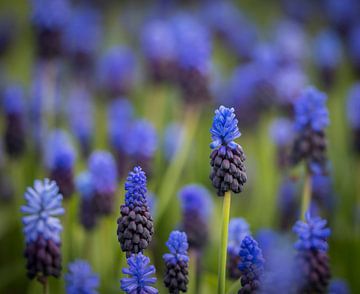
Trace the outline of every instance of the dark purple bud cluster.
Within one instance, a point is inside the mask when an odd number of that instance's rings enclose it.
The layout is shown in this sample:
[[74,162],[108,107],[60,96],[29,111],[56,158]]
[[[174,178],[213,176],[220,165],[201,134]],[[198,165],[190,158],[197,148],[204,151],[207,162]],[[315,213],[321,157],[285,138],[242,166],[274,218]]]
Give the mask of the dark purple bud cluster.
[[223,146],[220,148],[213,151],[210,156],[211,160],[210,163],[212,170],[210,177],[212,181],[213,186],[217,189],[218,196],[224,196],[225,192],[230,190],[235,193],[239,193],[241,192],[246,181],[247,181],[246,170],[244,163],[246,158],[242,148],[239,144],[235,149],[228,147]]

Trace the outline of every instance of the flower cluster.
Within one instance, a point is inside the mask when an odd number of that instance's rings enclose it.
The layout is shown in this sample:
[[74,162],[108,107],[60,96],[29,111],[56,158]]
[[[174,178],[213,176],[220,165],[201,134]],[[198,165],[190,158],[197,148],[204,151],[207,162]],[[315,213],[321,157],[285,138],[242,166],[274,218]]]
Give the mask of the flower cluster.
[[180,291],[185,292],[187,291],[188,277],[188,266],[189,258],[187,252],[189,245],[187,241],[186,233],[178,231],[173,231],[170,235],[168,240],[166,244],[170,251],[170,253],[164,254],[163,257],[165,263],[166,269],[164,280],[164,285],[168,288],[170,293],[179,293]]
[[66,294],[76,294],[80,293],[93,294],[98,294],[97,288],[99,287],[99,277],[95,274],[93,272],[90,266],[86,261],[82,260],[76,260],[68,265],[69,272],[64,277],[66,284]]
[[24,232],[26,244],[25,255],[27,262],[28,277],[32,279],[36,277],[40,282],[44,283],[49,275],[60,277],[61,265],[60,236],[62,229],[60,221],[57,217],[61,215],[65,212],[62,206],[62,196],[59,192],[59,189],[55,182],[47,179],[42,181],[36,180],[33,187],[28,188],[24,196],[27,204],[21,207],[21,212],[26,214],[22,219],[24,226],[23,232]]
[[350,89],[348,94],[347,103],[347,115],[348,121],[352,130],[353,142],[354,149],[355,149],[357,153],[360,153],[360,118],[358,114],[360,110],[360,83],[355,83]]
[[227,192],[231,190],[235,193],[241,192],[243,186],[247,179],[244,166],[245,156],[241,146],[233,141],[241,135],[237,125],[238,122],[235,116],[233,108],[227,108],[221,105],[220,108],[216,110],[211,130],[210,131],[213,141],[210,146],[214,151],[210,154],[212,170],[210,177],[213,185],[217,190],[217,194],[222,197]]

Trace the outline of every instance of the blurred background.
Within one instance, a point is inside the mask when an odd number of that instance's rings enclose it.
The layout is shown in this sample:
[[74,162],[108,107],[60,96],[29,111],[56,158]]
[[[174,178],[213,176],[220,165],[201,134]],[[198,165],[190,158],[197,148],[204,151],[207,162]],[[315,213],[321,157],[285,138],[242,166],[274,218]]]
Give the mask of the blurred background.
[[[290,229],[299,216],[304,169],[290,167],[286,157],[293,140],[293,103],[306,86],[313,85],[327,94],[331,123],[327,130],[329,163],[328,174],[313,179],[313,210],[327,219],[332,230],[329,253],[333,277],[345,280],[353,294],[360,292],[358,273],[360,265],[360,55],[360,4],[357,0],[231,1],[183,1],[169,0],[147,1],[53,0],[13,1],[1,0],[0,5],[0,89],[1,93],[0,205],[0,293],[40,293],[41,284],[27,279],[26,275],[20,206],[24,203],[23,192],[37,179],[48,177],[56,179],[65,195],[62,240],[63,272],[67,272],[67,263],[77,258],[85,258],[100,277],[100,293],[120,293],[119,280],[126,261],[118,242],[116,232],[120,205],[124,200],[124,182],[128,171],[136,164],[141,164],[148,176],[149,197],[155,223],[155,235],[151,247],[146,252],[157,269],[159,292],[165,293],[162,282],[163,271],[162,256],[166,250],[165,243],[171,230],[180,227],[182,215],[178,192],[185,185],[195,183],[205,186],[211,195],[213,207],[209,221],[209,240],[202,252],[199,293],[213,293],[217,283],[217,269],[222,197],[217,197],[209,179],[210,130],[214,110],[222,105],[235,108],[242,136],[236,141],[245,149],[248,178],[244,192],[232,198],[231,216],[246,218],[252,234],[260,240],[270,234],[291,244],[296,238]],[[77,179],[82,172],[88,169],[88,159],[95,150],[110,151],[117,165],[116,190],[111,212],[99,220],[94,228],[88,230],[79,219],[82,198]],[[64,293],[64,279],[49,278],[51,293]],[[68,172],[61,174],[64,161]]]

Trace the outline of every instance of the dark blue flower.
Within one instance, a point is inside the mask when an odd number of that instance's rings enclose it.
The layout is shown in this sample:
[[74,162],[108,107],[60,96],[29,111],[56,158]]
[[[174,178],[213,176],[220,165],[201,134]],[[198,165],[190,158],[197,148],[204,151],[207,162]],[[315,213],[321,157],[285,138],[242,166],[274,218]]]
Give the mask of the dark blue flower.
[[211,130],[210,131],[213,142],[210,145],[211,148],[214,149],[220,146],[228,146],[233,149],[237,148],[237,144],[233,141],[237,138],[241,136],[241,134],[238,128],[238,121],[235,116],[234,112],[234,108],[228,108],[221,105],[215,112],[215,114]]
[[187,237],[186,233],[178,231],[172,231],[166,244],[170,252],[163,255],[163,258],[167,264],[169,262],[175,264],[179,261],[189,262],[187,261],[189,261],[188,252],[187,252],[189,245],[187,241]]
[[149,265],[150,259],[141,253],[137,254],[133,254],[127,259],[127,263],[129,267],[122,270],[123,273],[129,276],[128,278],[123,278],[120,280],[121,284],[121,289],[129,294],[157,294],[158,290],[151,286],[156,283],[156,278],[151,276],[155,274],[155,268],[153,265]]
[[360,114],[359,116],[360,110],[360,82],[358,82],[351,87],[348,94],[347,109],[347,115],[350,126],[354,129],[360,129]]
[[88,163],[88,168],[93,180],[95,189],[98,193],[107,194],[111,194],[115,192],[117,183],[117,174],[116,165],[115,161],[113,157],[110,153],[106,151],[102,151],[98,150],[93,152],[90,157]]
[[156,131],[152,123],[144,119],[135,121],[130,129],[128,140],[124,145],[125,150],[129,155],[141,157],[146,158],[151,158],[153,157],[157,147],[157,136]]
[[324,30],[319,33],[316,37],[314,41],[314,63],[320,68],[335,69],[339,66],[342,61],[342,48],[341,41],[336,33],[332,31],[328,30]]
[[87,199],[91,198],[94,194],[94,186],[93,179],[91,175],[88,171],[85,171],[81,173],[76,177],[76,186],[78,193],[79,191],[80,196],[86,199]]
[[177,153],[180,149],[184,138],[184,128],[181,124],[177,123],[170,123],[166,128],[164,134],[163,144],[164,146],[164,153],[167,160],[171,160]]
[[127,191],[125,195],[125,205],[128,206],[139,206],[146,205],[147,203],[147,182],[145,173],[142,170],[140,166],[134,168],[134,170],[130,172],[126,180],[125,185],[125,190]]
[[46,240],[51,240],[57,243],[60,243],[60,233],[62,230],[62,226],[58,217],[65,213],[62,203],[63,198],[61,194],[59,194],[59,189],[55,182],[47,179],[41,181],[37,179],[34,183],[34,187],[29,187],[24,196],[27,204],[21,207],[21,212],[27,215],[22,218],[24,226],[23,232],[27,243],[36,241],[38,237],[42,237]]
[[260,267],[258,268],[263,268],[264,266],[264,262],[265,262],[263,257],[262,252],[258,244],[251,236],[247,235],[248,236],[245,236],[241,244],[241,248],[239,254],[241,258],[241,261],[239,265],[239,269],[244,272],[249,271],[251,271],[253,266]]
[[280,238],[280,234],[275,231],[271,229],[266,228],[262,228],[257,232],[256,236],[256,240],[257,240],[259,245],[262,250],[264,256],[267,258],[273,248],[277,246],[276,244],[278,243]]
[[329,114],[326,106],[326,102],[327,98],[326,94],[319,91],[313,87],[307,87],[302,93],[295,103],[295,126],[298,131],[302,131],[309,127],[315,131],[321,131],[328,126],[329,122]]
[[282,147],[289,146],[291,143],[293,139],[294,135],[294,131],[292,122],[288,119],[284,118],[279,118],[275,120],[271,123],[270,130],[270,136],[272,140],[277,146]]
[[331,280],[328,293],[331,294],[350,294],[350,290],[348,285],[345,280],[339,279],[334,279],[332,280]]
[[345,0],[341,1],[333,0],[324,0],[325,7],[325,11],[331,22],[336,28],[342,31],[346,30],[357,20],[358,12],[360,8],[358,2],[355,0]]
[[5,88],[3,95],[3,105],[4,109],[7,114],[21,114],[24,110],[23,90],[20,86],[16,85],[12,85]]
[[63,169],[70,170],[73,168],[76,156],[75,151],[70,139],[69,135],[63,130],[57,129],[51,133],[49,138],[46,143],[45,148],[45,159],[46,165],[50,170],[59,169]]
[[98,275],[94,274],[92,270],[90,265],[86,261],[82,260],[76,260],[68,265],[69,272],[64,277],[66,284],[66,294],[80,294],[78,293],[86,294],[98,294],[97,288],[99,287],[99,279]]
[[199,214],[206,223],[212,211],[213,206],[210,194],[208,190],[202,186],[197,184],[191,184],[183,187],[179,192],[179,196],[181,203],[182,210],[184,213],[195,214]]
[[295,244],[295,248],[300,251],[312,250],[327,251],[328,247],[327,239],[330,235],[331,232],[329,228],[326,227],[327,221],[318,217],[311,217],[309,213],[306,213],[306,221],[297,221],[292,230],[298,235],[299,240]]
[[238,254],[242,242],[245,237],[252,234],[251,233],[249,227],[249,225],[244,218],[232,218],[229,223],[228,245],[228,251],[232,252],[233,253]]
[[358,71],[360,68],[360,26],[358,23],[356,26],[355,24],[351,30],[350,35],[348,39],[349,54],[352,62]]
[[32,8],[31,15],[32,22],[37,26],[46,29],[50,29],[59,28],[63,27],[66,23],[69,17],[70,9],[70,4],[68,0],[31,0],[31,4]]
[[282,181],[279,190],[278,195],[278,199],[277,203],[279,211],[279,217],[280,225],[282,229],[286,229],[290,228],[296,219],[298,212],[298,193],[296,182],[289,178],[285,177]]
[[109,105],[108,110],[108,130],[111,144],[116,150],[120,151],[124,151],[131,126],[132,121],[133,117],[133,108],[131,103],[127,99],[123,98],[113,100]]

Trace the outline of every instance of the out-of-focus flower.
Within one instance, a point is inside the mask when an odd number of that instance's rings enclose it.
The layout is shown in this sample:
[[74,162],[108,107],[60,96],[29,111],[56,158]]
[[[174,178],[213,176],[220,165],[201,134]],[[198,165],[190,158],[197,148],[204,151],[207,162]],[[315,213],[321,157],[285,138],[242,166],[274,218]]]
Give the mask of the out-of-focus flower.
[[5,147],[6,152],[11,156],[16,157],[20,156],[24,151],[26,147],[25,128],[25,119],[23,95],[23,91],[21,87],[16,85],[5,87],[3,95],[3,105],[6,117],[5,124],[6,124],[4,137]]
[[123,268],[122,272],[130,277],[126,278],[122,278],[120,282],[121,282],[121,289],[129,294],[137,293],[150,294],[157,294],[159,291],[152,286],[156,282],[156,278],[152,277],[155,273],[155,268],[153,265],[149,265],[150,259],[141,253],[137,254],[133,254],[127,259],[127,263],[130,268]]
[[241,192],[244,184],[247,180],[245,166],[244,167],[245,155],[241,146],[234,142],[234,139],[238,138],[241,134],[237,125],[238,122],[235,116],[233,108],[227,108],[221,105],[215,112],[213,123],[210,131],[213,142],[209,145],[213,150],[210,156],[211,160],[210,164],[212,168],[210,178],[214,187],[217,189],[218,196],[224,196],[225,192],[230,191],[230,190],[237,194]]
[[70,122],[71,128],[74,134],[79,141],[82,153],[85,157],[88,156],[91,150],[93,135],[94,124],[93,119],[94,112],[92,100],[90,93],[83,88],[74,88],[71,92],[69,96],[68,109],[68,117]]
[[297,260],[300,274],[299,277],[299,292],[309,292],[307,293],[316,292],[323,293],[326,291],[330,278],[330,269],[327,251],[328,249],[327,239],[330,234],[330,229],[326,227],[326,220],[322,219],[319,217],[311,217],[310,213],[306,213],[306,221],[298,221],[293,228],[294,232],[297,233],[299,240],[295,243],[295,247],[298,251]]
[[29,187],[24,196],[27,204],[21,207],[21,212],[25,214],[22,220],[24,227],[23,231],[26,243],[25,256],[27,260],[27,274],[30,279],[37,278],[40,282],[44,283],[47,277],[51,275],[56,277],[60,277],[61,267],[60,234],[62,230],[62,226],[58,217],[66,212],[62,206],[62,195],[59,193],[59,189],[55,182],[47,179],[41,181],[37,179],[34,183],[34,187]]
[[13,18],[12,19],[13,15],[6,15],[6,11],[3,11],[0,16],[0,57],[4,55],[10,47],[12,45],[14,38],[15,37],[17,33],[17,29],[16,24]]
[[140,167],[135,167],[133,171],[130,172],[125,183],[125,188],[126,192],[125,197],[125,204],[121,205],[120,210],[121,216],[117,219],[118,226],[117,233],[121,248],[129,256],[133,253],[137,254],[147,248],[151,241],[154,233],[153,220],[149,211],[147,200],[147,195],[146,178],[145,174]]
[[240,258],[239,254],[242,241],[247,235],[251,235],[249,225],[244,218],[234,218],[230,220],[229,225],[228,250],[227,268],[229,277],[232,279],[240,279],[241,273],[238,268],[240,262]]
[[115,46],[110,48],[100,60],[99,69],[99,78],[102,88],[107,92],[109,96],[113,98],[119,96],[128,94],[132,87],[134,82],[135,76],[135,58],[132,52],[129,48],[122,46]]
[[279,211],[279,222],[281,230],[286,230],[290,228],[298,216],[298,196],[296,182],[286,177],[282,182],[278,194],[278,202],[277,200]]
[[88,294],[98,294],[97,288],[99,287],[99,279],[98,275],[93,272],[89,263],[84,260],[76,260],[68,265],[69,272],[64,277],[66,284],[66,294],[77,294],[81,293]]
[[116,164],[114,159],[110,152],[97,150],[92,153],[88,161],[88,169],[90,173],[93,180],[96,208],[99,214],[103,214],[106,215],[110,214],[113,210],[114,195],[115,193],[117,182],[117,175]]
[[297,136],[294,142],[291,158],[292,162],[294,165],[303,160],[306,162],[308,170],[313,173],[320,173],[324,171],[326,167],[327,158],[326,155],[326,148],[327,144],[325,136],[325,129],[330,122],[329,115],[326,105],[327,96],[313,87],[307,87],[295,103],[295,128],[297,131]]
[[350,294],[350,290],[346,282],[347,281],[345,281],[341,279],[332,279],[330,283],[328,293],[331,294]]
[[208,224],[210,216],[212,212],[212,204],[211,197],[207,189],[200,185],[196,184],[192,184],[184,187],[178,193],[181,204],[182,216],[181,230],[185,232],[187,236],[190,248],[195,249],[201,250],[205,246],[208,239],[209,229]]
[[352,86],[349,91],[347,101],[347,115],[348,121],[353,133],[353,142],[355,150],[359,153],[360,153],[360,115],[359,117],[360,109],[360,82],[358,82]]
[[188,269],[189,257],[187,252],[189,245],[187,241],[186,233],[178,231],[172,231],[166,244],[170,252],[163,255],[164,263],[165,261],[166,270],[164,278],[164,283],[167,289],[168,288],[170,293],[187,292],[187,285],[189,281],[188,276]]
[[351,62],[356,71],[359,76],[360,74],[360,24],[358,24],[352,28],[350,32],[350,35],[348,39],[349,54],[351,59]]
[[69,135],[63,130],[57,129],[51,133],[47,142],[45,146],[45,163],[47,168],[50,172],[50,178],[56,181],[59,187],[60,191],[65,198],[69,198],[75,190],[73,172],[76,155],[75,150],[71,142]]
[[145,22],[141,37],[141,40],[143,52],[146,58],[148,70],[152,79],[156,81],[172,81],[176,76],[176,69],[177,55],[176,40],[173,29],[170,23],[163,20],[157,19],[146,23]]
[[261,285],[262,280],[264,271],[264,265],[265,261],[263,257],[262,252],[256,241],[250,236],[246,236],[243,240],[241,244],[241,248],[239,253],[240,257],[240,261],[239,268],[241,272],[241,284],[242,288],[238,292],[239,294],[248,293],[252,293],[258,291]]
[[314,62],[318,69],[322,80],[324,85],[328,87],[332,86],[336,77],[336,73],[342,61],[342,48],[341,41],[336,33],[329,30],[324,30],[319,33],[316,37],[314,41]]
[[185,131],[183,126],[179,123],[171,123],[165,129],[163,142],[165,158],[169,161],[171,161],[180,149],[184,138],[184,133]]
[[[332,180],[330,175],[313,174],[312,179],[312,194],[311,199],[313,208],[319,209],[322,214],[330,216],[333,210],[335,197],[333,189]],[[316,212],[312,211],[312,215],[316,214]]]

